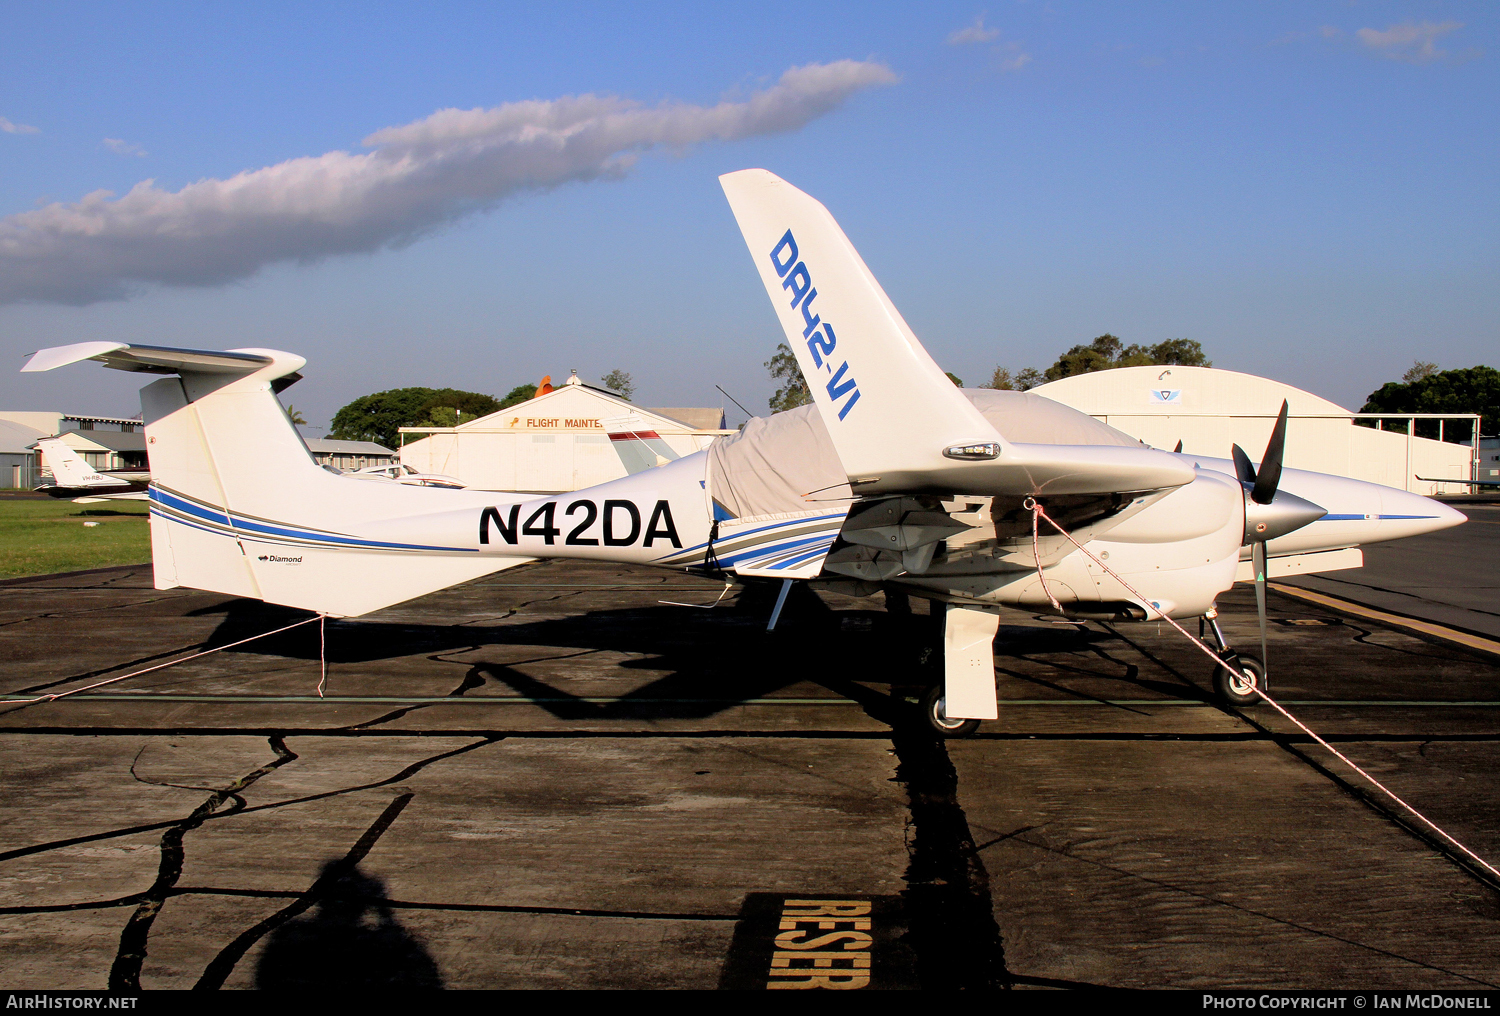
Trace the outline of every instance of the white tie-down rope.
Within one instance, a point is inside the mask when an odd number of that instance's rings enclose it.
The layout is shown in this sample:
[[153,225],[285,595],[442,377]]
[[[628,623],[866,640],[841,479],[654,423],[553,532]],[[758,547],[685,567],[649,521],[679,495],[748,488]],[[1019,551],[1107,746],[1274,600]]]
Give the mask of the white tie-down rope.
[[[0,705],[22,705],[52,701],[129,679],[215,653],[308,624],[316,620],[320,622],[320,631],[324,615],[320,614],[274,630],[252,636],[235,642],[205,650],[171,661],[63,692],[46,694],[29,699],[0,699]],[[320,648],[320,654],[323,658],[323,674],[326,682],[326,654],[322,653]],[[320,698],[322,693],[320,684]]]
[[320,648],[320,679],[317,690],[320,699],[324,698],[327,676],[326,645],[326,614],[318,614],[319,622]]
[[[1239,671],[1170,617],[1163,613],[1162,618],[1217,663],[1254,689],[1255,693],[1325,749],[1423,824],[1500,880],[1500,871],[1436,824],[1335,748],[1271,697],[1258,682]],[[1050,517],[1035,499],[1029,497],[1023,506],[1033,513],[1033,531],[1034,553],[1044,590],[1055,607],[1062,608],[1047,589],[1037,546],[1037,518],[1044,519],[1075,547],[1144,603],[1152,602],[1076,540],[1060,525]]]

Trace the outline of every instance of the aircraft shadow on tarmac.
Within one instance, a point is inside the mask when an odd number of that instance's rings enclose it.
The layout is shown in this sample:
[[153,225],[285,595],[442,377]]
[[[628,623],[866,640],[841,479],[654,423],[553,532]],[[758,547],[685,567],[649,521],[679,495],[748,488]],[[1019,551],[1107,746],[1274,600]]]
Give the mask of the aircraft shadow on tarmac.
[[[461,682],[446,695],[457,697],[496,682],[564,720],[700,718],[719,713],[741,701],[773,696],[799,684],[818,686],[859,702],[874,719],[893,724],[910,717],[911,702],[938,673],[934,664],[923,665],[924,650],[934,645],[937,628],[925,614],[905,615],[878,610],[833,610],[805,585],[794,587],[775,633],[764,632],[777,586],[753,584],[713,611],[669,605],[592,611],[565,617],[496,625],[438,625],[372,621],[329,621],[327,628],[327,661],[334,668],[423,655],[430,657],[507,645],[563,650],[533,660],[473,661]],[[1002,654],[1018,656],[1069,654],[1078,661],[1062,668],[1103,678],[1088,665],[1103,660],[1116,677],[1142,688],[1182,695],[1187,684],[1140,680],[1137,667],[1113,660],[1110,647],[1126,647],[1116,632],[1069,624],[1042,627],[1002,625],[998,642]],[[225,645],[306,617],[302,612],[250,600],[233,600],[193,613],[225,615],[205,646]],[[517,669],[520,665],[565,658],[569,649],[582,656],[601,650],[638,656],[618,663],[587,692],[570,692]],[[306,660],[319,659],[319,637],[310,626],[255,641],[228,651]],[[624,691],[601,690],[599,685],[632,670],[648,670],[660,676]],[[1055,682],[1000,668],[1031,684],[1072,694]],[[590,696],[619,698],[614,702],[589,702]],[[868,687],[889,684],[889,695]]]

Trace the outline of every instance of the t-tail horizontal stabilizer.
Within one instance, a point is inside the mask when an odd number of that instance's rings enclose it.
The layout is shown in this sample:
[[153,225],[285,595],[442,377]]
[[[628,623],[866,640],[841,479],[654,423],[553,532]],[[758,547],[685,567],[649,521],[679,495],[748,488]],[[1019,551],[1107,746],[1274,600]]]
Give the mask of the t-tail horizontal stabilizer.
[[954,386],[919,342],[827,209],[814,199],[764,169],[749,169],[721,176],[721,184],[856,495],[918,492],[993,495],[1135,492],[1177,487],[1194,479],[1192,467],[1170,455],[1144,447],[1027,445],[1009,442]]

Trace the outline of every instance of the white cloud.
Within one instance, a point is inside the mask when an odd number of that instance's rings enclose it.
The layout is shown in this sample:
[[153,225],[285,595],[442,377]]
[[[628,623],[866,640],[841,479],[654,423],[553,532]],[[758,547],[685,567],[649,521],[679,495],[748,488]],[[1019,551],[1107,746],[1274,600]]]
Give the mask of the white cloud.
[[189,286],[215,285],[246,277],[269,264],[291,260],[305,262],[408,243],[463,216],[491,207],[519,192],[624,175],[642,152],[661,146],[678,152],[698,143],[793,131],[834,109],[859,90],[897,82],[895,73],[883,64],[846,60],[788,69],[774,85],[741,101],[722,101],[712,107],[668,102],[651,108],[620,97],[590,95],[510,103],[489,109],[441,110],[420,121],[377,131],[365,138],[366,153],[339,151],[291,160],[224,179],[203,179],[172,193],[145,179],[121,198],[101,189],[72,204],[57,203],[0,219],[0,303],[30,301],[82,304],[125,296],[142,283]]
[[1462,22],[1448,21],[1436,24],[1424,21],[1419,24],[1409,23],[1393,25],[1384,30],[1361,28],[1354,34],[1364,46],[1388,58],[1413,63],[1428,63],[1446,58],[1450,54],[1436,47],[1436,41],[1443,36],[1462,27]]
[[4,117],[0,117],[0,131],[13,134],[30,134],[41,133],[38,127],[15,123]]
[[103,146],[117,154],[129,156],[145,157],[148,153],[141,146],[129,143],[122,139],[106,138],[102,142]]
[[1032,59],[1031,55],[1025,52],[1021,52],[1011,58],[1000,61],[1000,66],[1003,71],[1010,72],[1017,72],[1024,68]]
[[952,45],[976,44],[992,41],[1000,36],[1000,30],[992,28],[986,29],[983,23],[983,15],[978,15],[973,24],[952,32],[947,38],[947,44]]

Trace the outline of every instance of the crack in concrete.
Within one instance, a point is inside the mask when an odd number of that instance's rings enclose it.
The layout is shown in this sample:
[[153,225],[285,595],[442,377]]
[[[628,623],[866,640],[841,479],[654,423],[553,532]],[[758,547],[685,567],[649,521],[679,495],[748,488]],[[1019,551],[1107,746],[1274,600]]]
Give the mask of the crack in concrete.
[[[235,815],[249,814],[318,801],[357,792],[379,788],[403,781],[429,765],[504,740],[504,736],[483,736],[480,740],[453,750],[422,759],[407,766],[391,777],[371,783],[357,785],[291,799],[252,806],[236,808],[228,812],[202,814],[197,824]],[[179,822],[157,822],[121,828],[18,848],[0,853],[1,861],[81,844],[175,827]],[[278,740],[292,735],[285,732],[270,735]],[[328,732],[314,731],[305,736],[319,736]],[[407,733],[405,736],[427,736],[423,733]]]
[[182,593],[151,597],[126,603],[113,604],[70,611],[55,611],[26,616],[8,621],[0,622],[0,628],[10,627],[18,624],[47,619],[64,619],[92,613],[136,607],[186,597],[192,593]]
[[[40,684],[22,688],[6,693],[11,695],[36,694],[69,682],[83,680],[112,673],[116,671],[158,661],[164,658],[202,648],[207,642],[200,642],[194,644],[165,651],[85,673],[63,677]],[[12,710],[0,711],[1,715]]]
[[142,896],[141,902],[121,933],[118,949],[109,974],[108,989],[115,992],[139,992],[141,968],[147,954],[147,942],[152,925],[180,876],[185,858],[183,840],[187,833],[197,828],[231,798],[238,800],[240,807],[234,811],[243,811],[244,802],[239,793],[267,774],[299,757],[288,749],[281,737],[271,737],[268,742],[276,758],[244,775],[226,787],[215,791],[186,818],[169,826],[160,840],[160,861],[155,882]]

